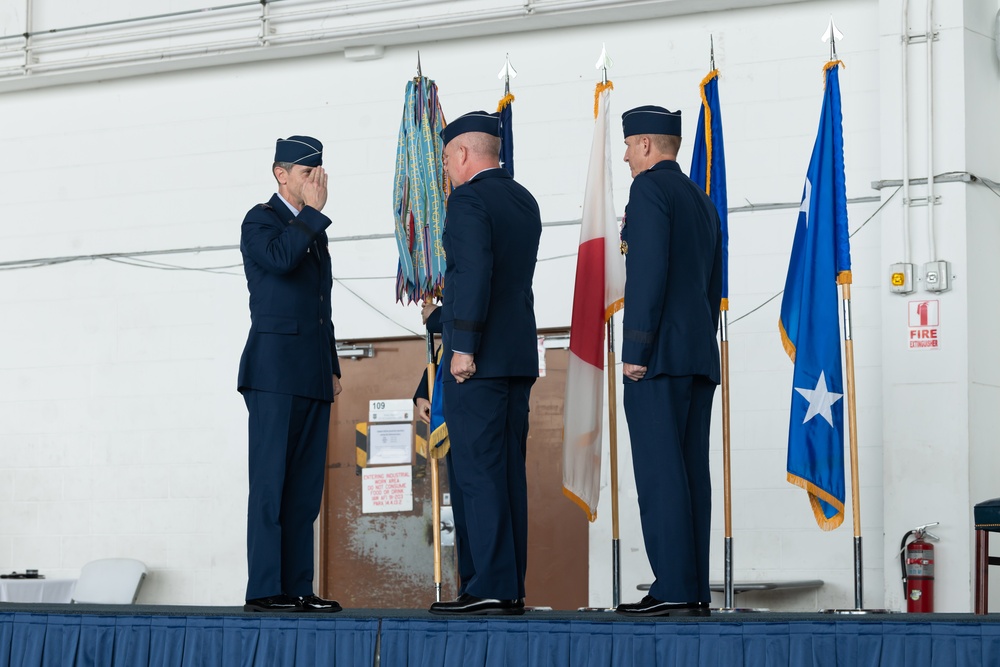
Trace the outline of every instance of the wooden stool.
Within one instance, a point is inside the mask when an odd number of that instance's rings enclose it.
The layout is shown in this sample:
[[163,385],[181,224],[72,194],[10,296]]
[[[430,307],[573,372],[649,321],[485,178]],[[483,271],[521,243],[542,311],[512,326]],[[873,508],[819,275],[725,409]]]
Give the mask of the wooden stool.
[[996,498],[974,505],[974,517],[976,541],[975,570],[975,614],[984,614],[988,613],[988,566],[993,565],[1000,565],[1000,557],[989,557],[989,532],[1000,532],[1000,498]]

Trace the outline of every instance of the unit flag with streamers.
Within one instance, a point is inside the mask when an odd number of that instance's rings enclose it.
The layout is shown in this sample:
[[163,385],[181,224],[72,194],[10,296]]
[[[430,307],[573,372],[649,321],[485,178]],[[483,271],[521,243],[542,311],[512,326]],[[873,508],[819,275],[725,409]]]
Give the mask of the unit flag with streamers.
[[436,83],[420,75],[407,83],[404,108],[398,138],[393,200],[395,235],[399,257],[395,299],[402,302],[426,301],[440,297],[445,273],[445,256],[442,241],[449,184],[443,168],[443,147],[439,132],[445,125]]

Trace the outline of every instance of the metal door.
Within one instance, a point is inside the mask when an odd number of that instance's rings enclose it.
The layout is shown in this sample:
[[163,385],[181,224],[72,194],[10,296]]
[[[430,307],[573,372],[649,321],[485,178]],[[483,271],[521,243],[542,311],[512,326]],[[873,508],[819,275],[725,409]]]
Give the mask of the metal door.
[[[356,424],[367,421],[369,400],[411,398],[426,363],[426,346],[422,339],[360,341],[352,347],[371,357],[341,358],[344,390],[332,409],[325,494],[320,519],[320,594],[338,599],[344,606],[366,608],[422,608],[434,601],[430,474],[425,459],[414,457],[413,511],[379,514],[361,514],[361,479],[358,473],[355,440]],[[588,523],[582,511],[562,495],[562,416],[568,351],[552,349],[546,351],[546,376],[538,379],[532,390],[527,466],[529,501],[529,549],[526,588],[528,605],[572,609],[588,604]],[[456,596],[454,547],[443,547],[443,600]],[[442,490],[447,492],[447,474],[441,461]]]

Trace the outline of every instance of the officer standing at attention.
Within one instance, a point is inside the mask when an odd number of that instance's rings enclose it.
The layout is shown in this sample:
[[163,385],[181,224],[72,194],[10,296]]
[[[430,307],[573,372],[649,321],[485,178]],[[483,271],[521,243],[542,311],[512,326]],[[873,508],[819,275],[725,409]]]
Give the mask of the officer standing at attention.
[[625,156],[633,178],[622,228],[622,251],[626,256],[623,335],[624,408],[629,428],[644,543],[655,581],[641,602],[619,605],[615,611],[630,616],[707,615],[709,600],[709,544],[711,509],[711,484],[709,468],[709,433],[713,396],[720,379],[720,359],[716,336],[721,296],[721,230],[717,210],[704,192],[682,172],[675,159],[681,143],[681,114],[655,106],[643,106],[623,113]]
[[279,187],[268,203],[257,205],[246,214],[242,227],[241,244],[252,323],[240,363],[238,385],[249,411],[248,582],[245,611],[334,612],[342,610],[336,601],[321,599],[313,593],[314,551],[313,525],[319,511],[323,489],[331,403],[342,390],[331,311],[332,272],[326,229],[332,221],[321,212],[327,200],[327,175],[322,166],[322,143],[309,136],[294,136],[277,140],[272,171]]
[[527,550],[527,489],[525,463],[530,390],[538,374],[537,334],[533,306],[532,282],[541,230],[540,212],[534,197],[499,166],[499,114],[476,111],[457,118],[441,131],[444,147],[444,167],[454,187],[449,199],[443,241],[447,259],[441,313],[444,378],[444,415],[448,426],[454,477],[461,492],[473,572],[457,600],[433,603],[429,611],[436,614],[522,614]]

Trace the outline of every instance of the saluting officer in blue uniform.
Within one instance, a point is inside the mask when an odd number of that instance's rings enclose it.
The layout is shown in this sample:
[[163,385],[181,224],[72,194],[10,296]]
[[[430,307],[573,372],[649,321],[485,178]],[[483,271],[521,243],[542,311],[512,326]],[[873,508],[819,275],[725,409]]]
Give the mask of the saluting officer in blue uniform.
[[541,230],[540,212],[534,197],[499,166],[499,115],[478,111],[461,116],[442,130],[445,169],[454,187],[449,197],[443,241],[447,259],[441,314],[444,378],[444,415],[448,425],[454,478],[461,492],[473,571],[463,592],[455,601],[435,602],[429,611],[442,614],[523,614],[528,524],[525,462],[530,390],[538,374],[537,336],[533,305],[532,282]]
[[248,582],[245,611],[341,611],[339,603],[317,597],[313,592],[314,558],[313,525],[319,511],[324,482],[330,406],[342,389],[331,310],[332,272],[326,229],[332,221],[321,212],[327,200],[327,175],[322,166],[322,143],[309,136],[294,136],[277,140],[272,171],[279,188],[267,204],[258,204],[246,214],[241,230],[241,249],[248,286],[251,327],[240,363],[238,385],[249,411]]
[[626,256],[623,335],[624,408],[628,422],[644,543],[655,580],[642,602],[618,605],[617,612],[635,616],[708,614],[711,489],[709,466],[709,433],[713,396],[720,379],[720,360],[716,336],[721,296],[721,230],[717,210],[703,191],[682,172],[675,159],[681,142],[681,115],[656,106],[643,106],[623,113],[625,156],[633,178],[622,228],[622,251]]

